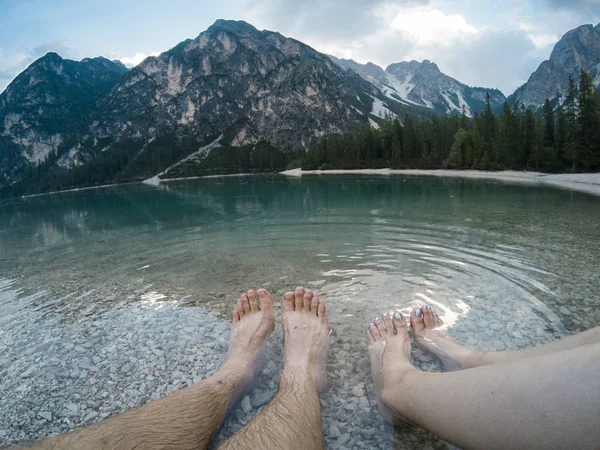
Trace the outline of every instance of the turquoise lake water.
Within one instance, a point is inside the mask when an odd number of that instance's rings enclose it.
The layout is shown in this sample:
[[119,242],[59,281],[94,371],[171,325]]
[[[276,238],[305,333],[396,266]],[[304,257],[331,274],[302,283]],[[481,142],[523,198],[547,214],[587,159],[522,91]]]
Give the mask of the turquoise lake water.
[[[266,287],[277,297],[299,285],[316,290],[325,298],[339,352],[331,358],[329,402],[361,380],[369,393],[364,340],[367,325],[378,312],[395,309],[407,312],[415,305],[429,304],[437,308],[451,336],[474,348],[503,350],[529,347],[600,324],[600,197],[544,187],[503,184],[499,182],[418,177],[336,176],[289,178],[278,176],[258,176],[204,179],[165,183],[159,186],[127,185],[14,200],[0,204],[0,308],[4,308],[2,328],[29,327],[51,315],[53,327],[66,327],[128,305],[169,302],[228,316],[239,294],[249,288]],[[437,370],[436,361],[424,354],[416,355],[426,370]],[[4,356],[17,357],[4,343]]]

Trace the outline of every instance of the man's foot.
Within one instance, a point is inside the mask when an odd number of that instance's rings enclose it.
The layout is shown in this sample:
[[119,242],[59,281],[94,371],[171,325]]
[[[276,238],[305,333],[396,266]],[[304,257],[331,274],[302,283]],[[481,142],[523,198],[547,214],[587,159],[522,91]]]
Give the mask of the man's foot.
[[318,295],[307,289],[299,287],[293,292],[287,292],[282,299],[282,309],[281,316],[284,335],[285,369],[303,372],[316,383],[318,390],[321,392],[327,388],[326,363],[329,347],[329,340],[330,328],[326,314],[325,303],[320,300]]
[[448,371],[453,371],[476,366],[482,352],[473,351],[465,347],[453,340],[442,330],[434,330],[443,323],[435,310],[429,306],[423,306],[418,308],[414,308],[411,313],[410,320],[414,338],[417,343],[422,347],[439,357]]
[[[382,317],[378,317],[370,324],[367,332],[368,350],[371,367],[371,373],[375,391],[378,410],[385,421],[389,423],[393,423],[394,411],[383,401],[382,394],[384,384],[383,373],[383,356],[388,338],[388,334],[393,334],[394,330],[391,321],[390,313],[384,313]],[[385,324],[389,322],[389,327]]]
[[236,390],[236,400],[246,390],[260,371],[264,346],[266,340],[274,328],[273,298],[267,290],[260,288],[257,292],[250,290],[241,295],[233,312],[233,318],[232,322],[233,328],[232,338],[229,355],[221,370],[227,370],[237,375],[239,379]]

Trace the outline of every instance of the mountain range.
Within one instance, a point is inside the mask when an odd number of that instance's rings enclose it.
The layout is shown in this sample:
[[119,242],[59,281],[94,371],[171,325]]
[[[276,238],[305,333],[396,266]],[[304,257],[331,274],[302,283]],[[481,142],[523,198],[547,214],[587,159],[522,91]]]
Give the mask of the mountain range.
[[600,84],[600,26],[585,25],[567,33],[556,46],[550,56],[521,88],[507,99],[499,90],[468,86],[441,72],[437,65],[427,60],[395,63],[384,69],[372,63],[362,64],[325,55],[296,40],[271,31],[260,31],[245,22],[219,20],[196,38],[184,41],[171,49],[128,70],[123,64],[100,57],[73,62],[51,52],[33,63],[0,94],[0,188],[26,193],[20,185],[33,179],[43,191],[43,180],[63,177],[65,186],[131,179],[143,179],[157,174],[166,177],[280,167],[286,152],[305,149],[326,133],[342,133],[366,123],[376,126],[385,117],[412,115],[428,117],[434,114],[466,114],[471,116],[484,110],[488,93],[493,108],[498,109],[507,101],[536,109],[542,106],[546,98],[562,102],[570,74],[576,77],[581,69],[591,71],[596,85]]

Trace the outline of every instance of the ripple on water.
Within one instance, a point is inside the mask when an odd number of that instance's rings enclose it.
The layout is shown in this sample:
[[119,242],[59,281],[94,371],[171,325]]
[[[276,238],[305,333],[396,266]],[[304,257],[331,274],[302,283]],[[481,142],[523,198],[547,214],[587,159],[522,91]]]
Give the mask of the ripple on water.
[[[390,178],[365,181],[350,179],[335,181],[277,181],[267,186],[253,180],[175,183],[162,190],[136,186],[63,195],[58,202],[40,198],[0,211],[0,274],[0,292],[0,441],[10,443],[65,431],[164,396],[213,372],[226,354],[229,313],[241,290],[266,286],[278,297],[299,284],[319,291],[326,300],[333,330],[328,369],[330,388],[322,398],[327,443],[348,448],[389,446],[393,431],[380,422],[375,406],[366,352],[365,327],[380,312],[398,309],[406,313],[425,302],[435,307],[451,336],[475,349],[519,349],[551,341],[557,337],[600,323],[600,287],[595,265],[600,256],[598,223],[600,208],[585,197],[552,191],[455,182],[396,180]],[[280,335],[271,340],[261,380],[249,395],[250,412],[235,408],[217,437],[221,441],[245,424],[274,394],[281,363]],[[439,446],[432,437],[415,429],[403,432],[401,439],[412,446]],[[413,361],[425,370],[441,370],[438,360],[414,346]],[[553,214],[549,216],[545,201],[553,205]]]

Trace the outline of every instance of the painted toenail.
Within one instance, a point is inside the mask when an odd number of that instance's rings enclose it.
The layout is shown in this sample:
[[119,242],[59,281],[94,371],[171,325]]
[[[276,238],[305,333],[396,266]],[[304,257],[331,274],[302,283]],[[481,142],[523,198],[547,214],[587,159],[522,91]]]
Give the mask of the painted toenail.
[[422,312],[421,309],[417,309],[416,314],[417,317],[421,317],[422,316]]
[[374,323],[370,323],[369,327],[375,327],[375,324]]
[[403,320],[402,314],[398,312],[397,311],[394,315],[395,319],[400,321]]
[[390,314],[386,312],[386,314],[385,312],[383,316],[387,318],[387,316],[388,318]]
[[378,317],[374,319],[374,322],[376,322],[380,321],[380,318]]

